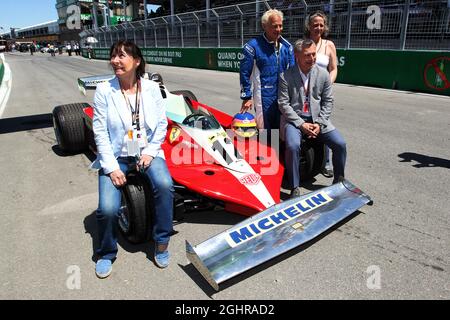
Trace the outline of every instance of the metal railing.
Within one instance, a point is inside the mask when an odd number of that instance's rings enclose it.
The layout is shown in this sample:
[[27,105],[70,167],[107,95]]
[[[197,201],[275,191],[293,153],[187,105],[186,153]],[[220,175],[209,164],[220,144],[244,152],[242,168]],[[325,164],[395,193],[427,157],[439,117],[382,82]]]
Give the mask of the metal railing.
[[387,0],[383,1],[351,0],[314,0],[288,1],[257,1],[210,9],[154,18],[95,29],[85,29],[80,34],[83,44],[86,37],[92,36],[99,40],[93,47],[110,47],[112,43],[120,39],[132,39],[141,47],[242,47],[245,42],[261,33],[261,16],[268,8],[276,8],[284,12],[284,25],[283,36],[291,42],[303,37],[303,28],[306,15],[320,9],[328,15],[330,31],[328,38],[334,41],[337,48],[361,48],[411,50],[450,50],[450,0]]

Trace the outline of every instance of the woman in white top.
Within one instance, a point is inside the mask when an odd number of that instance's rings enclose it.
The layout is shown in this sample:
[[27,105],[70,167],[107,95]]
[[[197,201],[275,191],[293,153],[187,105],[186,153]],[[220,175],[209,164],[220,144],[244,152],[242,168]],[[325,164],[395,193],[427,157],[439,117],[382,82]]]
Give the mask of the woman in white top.
[[309,15],[305,21],[305,36],[311,39],[315,42],[317,55],[316,60],[317,65],[326,68],[330,74],[331,82],[334,83],[336,79],[337,75],[337,57],[336,48],[334,44],[331,40],[323,39],[327,37],[329,29],[327,16],[321,11],[318,11],[314,13]]
[[[321,67],[327,69],[330,75],[331,83],[334,83],[337,77],[337,57],[336,48],[334,44],[331,40],[325,39],[329,31],[327,15],[321,11],[316,11],[308,16],[305,21],[304,33],[306,37],[312,39],[316,45],[316,64]],[[332,164],[330,160],[330,149],[325,146],[325,165],[322,174],[326,177],[333,177]]]
[[97,86],[94,101],[93,130],[98,153],[97,158],[92,167],[99,169],[99,204],[96,213],[98,229],[99,247],[97,251],[96,274],[99,278],[106,278],[112,272],[112,263],[116,258],[118,250],[117,241],[118,220],[121,203],[121,189],[127,182],[127,173],[134,169],[142,172],[154,195],[154,220],[152,233],[155,244],[154,263],[162,269],[169,265],[168,243],[172,233],[173,191],[172,179],[168,170],[161,145],[164,141],[167,131],[166,105],[157,83],[144,78],[145,70],[145,61],[139,47],[131,41],[120,40],[110,48],[110,64],[115,74],[114,78]]

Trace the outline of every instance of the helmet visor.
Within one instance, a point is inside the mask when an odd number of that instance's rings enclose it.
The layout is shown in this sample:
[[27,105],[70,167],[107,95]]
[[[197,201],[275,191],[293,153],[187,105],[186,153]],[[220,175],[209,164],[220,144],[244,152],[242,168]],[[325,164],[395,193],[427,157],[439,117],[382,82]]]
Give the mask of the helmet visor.
[[254,136],[257,132],[257,128],[255,127],[249,127],[233,126],[233,129],[236,134],[241,136],[244,137],[250,137]]

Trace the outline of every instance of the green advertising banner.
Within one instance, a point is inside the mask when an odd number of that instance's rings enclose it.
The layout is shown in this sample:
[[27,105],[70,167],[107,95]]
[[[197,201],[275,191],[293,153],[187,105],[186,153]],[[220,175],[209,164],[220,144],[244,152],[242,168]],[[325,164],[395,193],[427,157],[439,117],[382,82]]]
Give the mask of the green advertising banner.
[[442,51],[406,51],[384,50],[338,50],[339,62],[337,83],[342,83],[380,87],[384,88],[424,92],[446,95],[450,95],[450,52]]
[[117,16],[111,16],[110,19],[110,24],[113,25],[118,25],[120,23],[127,21],[132,21],[132,16],[127,16],[119,15]]
[[[342,83],[412,91],[425,92],[450,96],[450,51],[406,51],[384,50],[362,50],[354,49],[348,50],[338,49],[338,76],[336,82]],[[240,48],[143,48],[142,52],[147,63],[216,70],[222,71],[239,72],[239,66],[242,55]],[[94,49],[95,59],[109,59],[109,49],[101,49]],[[83,56],[87,57],[87,51],[83,49]]]
[[149,63],[188,67],[226,71],[239,72],[239,61],[241,57],[240,49],[228,48],[219,49],[213,48],[153,48],[151,49],[143,49],[143,54],[147,62]]

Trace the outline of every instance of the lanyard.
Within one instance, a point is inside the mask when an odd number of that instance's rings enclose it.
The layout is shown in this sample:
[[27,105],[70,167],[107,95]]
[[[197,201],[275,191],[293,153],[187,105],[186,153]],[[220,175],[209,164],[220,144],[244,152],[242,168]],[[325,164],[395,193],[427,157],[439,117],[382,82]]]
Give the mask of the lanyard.
[[303,105],[302,113],[304,114],[308,114],[310,113],[309,102],[309,96],[310,78],[310,72],[306,78],[306,82],[303,77],[303,73],[301,73],[302,86],[304,90],[305,98]]
[[121,91],[125,99],[125,100],[129,107],[131,112],[132,118],[132,127],[136,126],[136,130],[140,130],[139,114],[141,86],[140,85],[140,81],[138,78],[137,83],[135,106],[135,110],[133,112],[133,108],[130,101],[129,100],[122,87],[121,86]]
[[309,94],[310,80],[310,72],[307,77],[306,82],[304,81],[303,77],[301,77],[302,79],[302,86],[304,90],[305,96],[305,98],[308,102],[309,98]]

